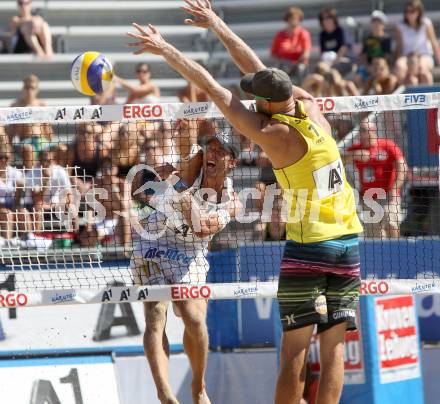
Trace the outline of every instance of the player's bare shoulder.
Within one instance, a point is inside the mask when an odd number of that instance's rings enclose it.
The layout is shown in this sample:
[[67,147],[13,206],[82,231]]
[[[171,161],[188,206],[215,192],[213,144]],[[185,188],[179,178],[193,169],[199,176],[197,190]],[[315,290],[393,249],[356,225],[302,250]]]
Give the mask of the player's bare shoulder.
[[322,112],[318,104],[315,99],[310,99],[308,98],[303,100],[305,110],[311,120],[316,123],[324,129],[327,133],[331,134],[331,127],[329,123]]

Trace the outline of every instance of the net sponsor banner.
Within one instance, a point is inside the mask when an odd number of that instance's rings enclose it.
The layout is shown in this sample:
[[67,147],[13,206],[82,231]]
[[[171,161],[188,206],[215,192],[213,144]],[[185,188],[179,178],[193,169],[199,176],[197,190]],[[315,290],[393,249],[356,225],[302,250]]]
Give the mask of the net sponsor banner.
[[375,317],[377,329],[379,371],[380,381],[382,384],[419,378],[420,376],[420,369],[419,350],[417,330],[417,319],[414,304],[414,298],[411,294],[406,296],[388,297],[375,299]]
[[[210,102],[200,103],[163,103],[118,105],[88,106],[44,107],[32,107],[0,108],[0,124],[50,122],[65,122],[106,121],[151,120],[166,119],[166,120],[208,118],[223,118],[223,115],[214,104]],[[380,96],[345,97],[330,97],[315,99],[324,113],[346,113],[403,110],[438,108],[440,101],[440,93],[421,93],[419,94],[396,94]],[[254,108],[254,101],[242,101],[249,110]]]
[[[237,299],[261,297],[276,297],[277,289],[277,282],[244,282],[242,283],[228,283],[193,285],[163,285],[141,286],[114,286],[102,288],[84,289],[69,289],[39,290],[23,292],[0,290],[0,307],[14,307],[60,305],[92,303],[115,303],[161,301],[203,299]],[[72,270],[72,279],[84,279],[80,274],[74,275]],[[54,276],[59,276],[59,272],[49,271],[53,272]]]
[[0,396],[3,403],[28,404],[39,404],[44,403],[61,404],[79,404],[83,403],[106,404],[119,404],[117,385],[113,363],[110,356],[100,356],[96,357],[59,358],[45,359],[10,360],[0,361],[0,377],[3,381],[0,385]]
[[[204,284],[200,285],[162,285],[140,286],[116,286],[87,289],[78,288],[46,290],[38,290],[22,292],[0,290],[0,307],[13,308],[13,307],[62,305],[77,304],[143,302],[181,300],[206,299],[218,300],[223,299],[234,299],[273,298],[277,297],[278,282],[266,281],[268,282],[253,282]],[[360,295],[395,295],[440,292],[440,280],[435,279],[431,280],[387,280],[376,279],[361,281]],[[72,279],[87,279],[83,272],[79,275],[74,275],[75,270],[71,272]],[[47,271],[46,275],[52,272],[54,277],[59,276],[59,272]],[[92,283],[94,278],[89,278]],[[0,273],[0,283],[2,278]]]
[[[348,385],[355,384],[361,384],[365,383],[365,371],[363,358],[362,339],[358,330],[353,331],[348,331],[345,336],[344,357],[344,366],[345,370],[344,377],[344,384]],[[316,334],[313,334],[309,352],[309,359],[312,373],[318,376],[320,371],[319,340]]]

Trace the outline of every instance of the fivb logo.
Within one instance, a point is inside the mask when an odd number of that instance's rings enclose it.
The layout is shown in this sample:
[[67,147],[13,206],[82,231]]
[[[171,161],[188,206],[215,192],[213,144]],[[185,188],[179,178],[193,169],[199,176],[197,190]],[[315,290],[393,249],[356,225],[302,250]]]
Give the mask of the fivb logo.
[[428,105],[428,99],[426,94],[409,94],[404,96],[404,107],[420,106],[424,106]]

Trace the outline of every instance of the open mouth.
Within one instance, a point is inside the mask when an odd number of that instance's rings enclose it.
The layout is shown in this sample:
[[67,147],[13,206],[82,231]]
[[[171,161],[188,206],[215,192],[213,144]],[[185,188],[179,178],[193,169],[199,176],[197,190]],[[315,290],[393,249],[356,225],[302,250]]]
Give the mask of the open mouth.
[[214,168],[216,165],[214,161],[210,160],[208,161],[207,162],[207,167],[212,168]]

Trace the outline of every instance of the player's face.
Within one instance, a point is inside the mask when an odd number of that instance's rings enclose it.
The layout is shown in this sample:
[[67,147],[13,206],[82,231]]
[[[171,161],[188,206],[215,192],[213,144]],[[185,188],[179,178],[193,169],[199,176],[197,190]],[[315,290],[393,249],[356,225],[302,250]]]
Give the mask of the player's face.
[[261,99],[257,99],[256,102],[256,108],[257,112],[262,113],[266,115],[271,115],[271,113],[269,110],[269,105],[268,101]]
[[372,123],[362,123],[360,126],[360,141],[362,146],[367,147],[374,145],[377,139],[377,130],[374,124]]
[[206,147],[204,163],[204,169],[207,175],[216,177],[220,176],[225,177],[228,173],[235,165],[235,161],[233,157],[229,151],[224,149],[221,143],[217,140],[211,140]]

